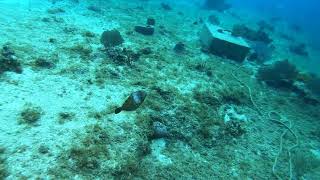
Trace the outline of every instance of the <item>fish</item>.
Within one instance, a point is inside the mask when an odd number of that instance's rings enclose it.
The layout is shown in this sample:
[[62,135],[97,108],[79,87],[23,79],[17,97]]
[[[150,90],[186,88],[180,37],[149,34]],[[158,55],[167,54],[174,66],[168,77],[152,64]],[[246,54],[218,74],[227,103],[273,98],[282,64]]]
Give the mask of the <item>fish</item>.
[[133,111],[140,107],[140,106],[144,101],[147,95],[147,93],[145,91],[141,90],[131,93],[130,95],[122,105],[122,106],[115,109],[115,114],[117,114],[121,112],[122,111]]

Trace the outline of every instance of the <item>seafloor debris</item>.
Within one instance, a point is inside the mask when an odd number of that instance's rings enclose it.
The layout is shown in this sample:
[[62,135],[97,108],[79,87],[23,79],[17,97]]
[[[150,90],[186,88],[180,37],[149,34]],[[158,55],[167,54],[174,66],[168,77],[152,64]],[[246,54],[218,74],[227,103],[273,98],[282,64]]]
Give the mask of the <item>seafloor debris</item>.
[[238,62],[243,62],[250,50],[250,47],[248,43],[243,39],[239,37],[235,37],[231,35],[231,33],[227,30],[222,29],[221,27],[206,23],[203,29],[200,34],[200,40],[202,44],[203,49],[204,49],[208,52],[221,57],[225,57]]
[[124,40],[121,35],[119,31],[115,29],[111,30],[104,31],[102,35],[101,36],[100,41],[104,46],[105,48],[114,47],[120,45],[124,42]]
[[148,94],[144,91],[140,90],[141,91],[136,91],[132,93],[131,94],[126,100],[121,107],[120,107],[115,110],[115,114],[117,114],[121,112],[122,111],[133,111],[137,109],[144,101],[147,95]]
[[134,30],[139,33],[147,36],[153,35],[155,30],[154,31],[154,27],[150,26],[135,26]]
[[12,71],[18,73],[22,73],[22,68],[20,62],[18,61],[14,51],[10,46],[9,44],[5,44],[1,50],[0,59],[0,74],[1,74],[7,71]]

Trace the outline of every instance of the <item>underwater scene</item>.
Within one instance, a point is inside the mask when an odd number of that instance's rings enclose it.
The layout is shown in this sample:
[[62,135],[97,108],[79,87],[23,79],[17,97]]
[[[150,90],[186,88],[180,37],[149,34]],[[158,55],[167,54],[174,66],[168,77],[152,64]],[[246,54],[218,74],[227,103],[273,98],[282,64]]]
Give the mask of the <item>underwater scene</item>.
[[79,180],[100,179],[123,179],[230,180],[320,180],[320,56],[320,1],[314,0],[303,1],[295,0],[141,0],[0,0],[0,180],[31,179],[75,179]]

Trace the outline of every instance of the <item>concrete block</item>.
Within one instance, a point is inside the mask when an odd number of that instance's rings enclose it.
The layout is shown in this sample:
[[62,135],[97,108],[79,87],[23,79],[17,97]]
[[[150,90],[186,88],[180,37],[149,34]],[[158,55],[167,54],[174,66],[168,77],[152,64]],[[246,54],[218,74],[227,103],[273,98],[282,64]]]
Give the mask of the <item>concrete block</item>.
[[205,23],[204,27],[200,34],[200,40],[202,43],[203,47],[211,53],[218,56],[223,57],[239,62],[243,62],[247,56],[250,50],[250,46],[249,45],[243,38],[239,37],[232,36],[230,31],[222,29],[221,27],[207,23]]

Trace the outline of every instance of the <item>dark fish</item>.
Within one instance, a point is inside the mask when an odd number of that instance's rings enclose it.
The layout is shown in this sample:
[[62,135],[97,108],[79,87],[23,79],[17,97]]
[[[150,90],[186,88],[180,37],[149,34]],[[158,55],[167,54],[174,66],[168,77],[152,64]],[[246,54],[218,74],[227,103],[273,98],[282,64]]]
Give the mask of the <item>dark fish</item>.
[[133,111],[137,109],[143,102],[147,94],[145,91],[135,91],[137,92],[133,92],[126,100],[121,107],[120,107],[115,110],[115,114],[117,114],[121,112],[122,111]]

